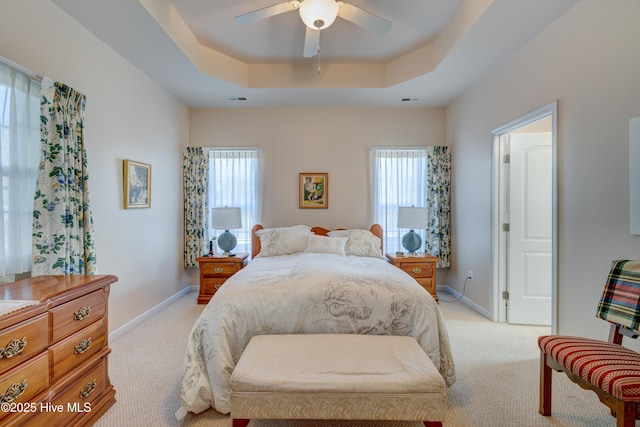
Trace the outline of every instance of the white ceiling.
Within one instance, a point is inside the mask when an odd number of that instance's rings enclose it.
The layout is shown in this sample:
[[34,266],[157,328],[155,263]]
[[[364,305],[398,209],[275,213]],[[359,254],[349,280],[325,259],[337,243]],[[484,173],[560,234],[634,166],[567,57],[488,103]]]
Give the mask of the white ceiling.
[[[315,58],[303,58],[305,28],[296,10],[247,25],[238,25],[233,17],[282,1],[272,0],[50,0],[139,69],[187,105],[193,107],[361,107],[426,107],[446,105],[523,46],[579,0],[348,0],[352,4],[391,21],[393,26],[387,34],[380,36],[339,18],[320,34],[320,56]],[[401,98],[411,98],[411,102],[402,102]],[[229,100],[244,97],[246,101]]]

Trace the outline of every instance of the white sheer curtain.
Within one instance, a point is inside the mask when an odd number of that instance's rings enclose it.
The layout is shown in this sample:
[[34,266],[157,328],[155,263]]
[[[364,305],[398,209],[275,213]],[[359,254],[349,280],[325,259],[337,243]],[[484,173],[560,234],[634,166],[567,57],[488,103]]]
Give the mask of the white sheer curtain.
[[29,271],[31,267],[32,243],[32,229],[34,198],[40,153],[40,113],[39,94],[40,84],[31,77],[11,67],[0,62],[0,171],[2,183],[2,191],[0,195],[0,203],[3,213],[0,223],[0,276],[19,274]]
[[[371,169],[373,197],[372,196],[374,222],[382,225],[384,232],[383,240],[385,251],[391,253],[398,251],[405,251],[401,243],[403,235],[410,230],[397,229],[397,215],[399,206],[406,206],[427,207],[427,148],[374,148],[371,152]],[[425,242],[426,230],[415,230]],[[423,246],[418,252],[424,252]]]
[[[251,253],[251,230],[253,226],[261,221],[262,194],[261,187],[262,179],[261,174],[261,151],[257,149],[210,149],[209,154],[209,209],[217,207],[240,207],[242,218],[242,229],[230,230],[237,237],[237,245],[233,252],[242,253]],[[209,229],[209,236],[217,236],[225,230],[217,230]]]

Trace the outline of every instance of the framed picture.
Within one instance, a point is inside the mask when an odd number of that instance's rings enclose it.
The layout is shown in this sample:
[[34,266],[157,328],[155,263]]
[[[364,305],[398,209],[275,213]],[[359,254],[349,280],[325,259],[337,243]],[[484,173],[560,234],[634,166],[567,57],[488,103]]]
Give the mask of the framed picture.
[[123,160],[124,206],[125,209],[136,208],[150,208],[151,183],[151,165],[130,160]]
[[299,173],[299,208],[328,208],[328,173]]

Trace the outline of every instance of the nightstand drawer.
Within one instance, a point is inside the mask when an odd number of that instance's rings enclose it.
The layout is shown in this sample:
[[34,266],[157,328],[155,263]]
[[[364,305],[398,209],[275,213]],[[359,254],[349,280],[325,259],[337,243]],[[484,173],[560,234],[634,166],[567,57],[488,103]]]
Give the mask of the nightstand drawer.
[[227,257],[201,257],[197,259],[199,264],[200,276],[200,291],[197,300],[198,304],[206,304],[227,279],[232,276],[246,265],[248,254],[236,254],[235,256]]
[[418,263],[414,262],[412,263],[402,263],[398,266],[403,270],[415,278],[427,278],[433,276],[433,263]]
[[237,263],[216,262],[216,263],[200,263],[201,275],[204,277],[222,277],[226,278],[232,276],[237,270]]
[[208,295],[213,295],[218,290],[222,287],[226,280],[226,278],[206,278],[202,280],[201,288],[201,292]]

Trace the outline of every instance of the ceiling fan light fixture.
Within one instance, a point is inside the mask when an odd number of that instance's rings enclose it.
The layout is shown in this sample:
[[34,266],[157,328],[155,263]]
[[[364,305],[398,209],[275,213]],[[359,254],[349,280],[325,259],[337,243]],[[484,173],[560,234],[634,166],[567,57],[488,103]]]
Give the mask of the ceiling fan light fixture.
[[305,0],[301,2],[299,9],[300,17],[306,26],[314,30],[322,30],[332,25],[336,18],[340,6],[339,3],[334,0]]

